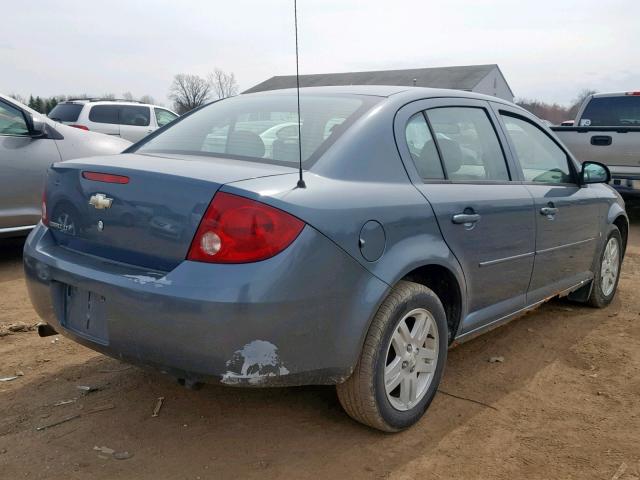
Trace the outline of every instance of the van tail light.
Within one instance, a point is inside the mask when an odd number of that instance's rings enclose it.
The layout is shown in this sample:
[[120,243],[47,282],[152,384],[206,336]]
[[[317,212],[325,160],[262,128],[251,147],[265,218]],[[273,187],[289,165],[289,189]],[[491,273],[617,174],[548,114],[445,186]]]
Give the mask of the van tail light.
[[297,218],[283,211],[257,201],[227,193],[219,192],[213,198],[202,219],[192,242],[187,256],[187,260],[215,263],[248,263],[264,260],[274,256],[288,247],[299,235],[305,224]]
[[89,128],[86,126],[78,124],[72,124],[69,126],[76,128],[87,131],[89,131]]
[[43,189],[41,205],[41,220],[43,224],[43,225],[47,226],[49,225],[49,221],[46,202],[46,189]]

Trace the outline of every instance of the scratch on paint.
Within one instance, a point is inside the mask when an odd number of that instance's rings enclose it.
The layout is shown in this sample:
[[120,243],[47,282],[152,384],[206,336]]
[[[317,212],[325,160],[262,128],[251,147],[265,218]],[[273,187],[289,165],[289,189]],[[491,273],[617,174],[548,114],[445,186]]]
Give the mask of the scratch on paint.
[[261,340],[254,340],[235,352],[233,356],[226,364],[228,370],[222,377],[222,382],[228,384],[237,384],[244,380],[252,384],[258,384],[264,382],[267,377],[271,377],[288,374],[289,370],[282,364],[277,352],[278,348],[270,342]]

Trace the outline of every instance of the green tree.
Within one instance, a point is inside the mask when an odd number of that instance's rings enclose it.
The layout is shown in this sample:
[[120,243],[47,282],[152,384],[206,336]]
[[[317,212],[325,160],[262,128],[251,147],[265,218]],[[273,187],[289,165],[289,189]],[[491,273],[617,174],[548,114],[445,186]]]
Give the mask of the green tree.
[[37,112],[44,113],[44,103],[40,96],[36,96],[34,103],[34,107],[33,107]]

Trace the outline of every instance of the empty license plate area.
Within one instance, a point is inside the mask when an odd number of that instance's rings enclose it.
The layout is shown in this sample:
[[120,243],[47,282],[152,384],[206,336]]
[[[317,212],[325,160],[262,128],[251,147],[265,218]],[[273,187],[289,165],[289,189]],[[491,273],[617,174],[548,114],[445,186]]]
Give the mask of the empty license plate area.
[[66,285],[62,290],[64,297],[64,313],[63,326],[69,330],[87,339],[104,345],[108,345],[108,324],[106,314],[106,306],[107,302],[105,297],[90,291],[70,285]]

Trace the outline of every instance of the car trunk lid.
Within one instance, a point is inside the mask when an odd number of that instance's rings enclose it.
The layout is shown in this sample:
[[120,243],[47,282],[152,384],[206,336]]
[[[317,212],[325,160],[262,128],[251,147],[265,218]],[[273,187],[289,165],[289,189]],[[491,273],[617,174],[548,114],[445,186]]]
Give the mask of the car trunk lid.
[[[175,155],[167,156],[126,154],[115,156],[76,160],[54,164],[49,173],[46,190],[46,201],[49,226],[56,241],[61,245],[74,250],[119,262],[136,265],[155,270],[168,271],[184,260],[202,216],[217,190],[224,184],[246,179],[295,173],[295,169],[267,164],[214,158]],[[91,173],[107,175],[102,181],[96,181]]]

